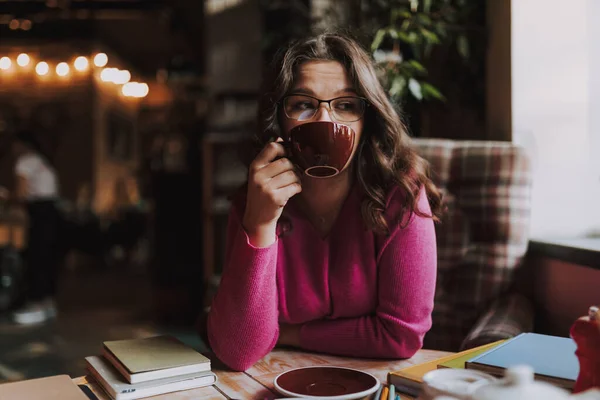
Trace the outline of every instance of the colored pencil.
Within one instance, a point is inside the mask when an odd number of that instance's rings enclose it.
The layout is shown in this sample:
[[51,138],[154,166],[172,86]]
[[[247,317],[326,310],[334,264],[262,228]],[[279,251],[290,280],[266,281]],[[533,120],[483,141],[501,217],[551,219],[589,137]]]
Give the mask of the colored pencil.
[[381,396],[379,400],[388,400],[389,389],[386,385],[382,390]]
[[393,384],[389,384],[389,391],[388,400],[395,400],[396,395],[395,392],[395,386]]

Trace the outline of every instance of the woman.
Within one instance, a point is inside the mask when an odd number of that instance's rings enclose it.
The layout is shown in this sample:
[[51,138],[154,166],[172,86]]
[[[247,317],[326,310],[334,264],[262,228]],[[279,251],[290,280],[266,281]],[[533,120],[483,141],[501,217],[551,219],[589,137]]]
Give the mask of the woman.
[[[226,260],[219,289],[208,316],[208,339],[213,350],[224,363],[236,370],[245,370],[278,345],[356,357],[409,358],[420,348],[425,334],[430,329],[436,276],[436,249],[434,223],[440,204],[440,196],[427,175],[426,163],[411,148],[405,128],[378,81],[371,60],[356,42],[342,36],[328,34],[295,43],[274,64],[274,78],[269,81],[259,111],[262,149],[250,166],[247,192],[233,205],[228,226]],[[316,179],[297,173],[281,142],[294,126],[313,121],[334,121],[349,125],[357,134],[350,165],[333,178]],[[350,101],[356,114],[351,118],[339,112]],[[298,102],[298,96],[304,96],[301,116],[289,101]]]
[[16,194],[17,200],[25,204],[29,218],[29,227],[27,253],[26,303],[22,308],[14,312],[13,317],[15,322],[21,324],[31,324],[40,323],[56,316],[56,309],[54,301],[56,290],[59,256],[59,237],[60,218],[56,205],[59,195],[57,174],[34,134],[27,131],[19,132],[13,145],[13,150],[17,158],[15,167],[16,181]]

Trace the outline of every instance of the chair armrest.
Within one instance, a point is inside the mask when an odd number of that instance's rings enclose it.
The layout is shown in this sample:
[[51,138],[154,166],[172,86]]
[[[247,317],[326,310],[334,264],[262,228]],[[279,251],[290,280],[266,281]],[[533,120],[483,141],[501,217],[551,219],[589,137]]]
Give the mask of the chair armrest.
[[461,350],[468,349],[496,341],[513,337],[523,332],[531,332],[533,328],[534,313],[532,304],[527,298],[522,295],[516,293],[512,293],[505,297],[496,300],[486,312],[484,312],[466,337],[461,345]]

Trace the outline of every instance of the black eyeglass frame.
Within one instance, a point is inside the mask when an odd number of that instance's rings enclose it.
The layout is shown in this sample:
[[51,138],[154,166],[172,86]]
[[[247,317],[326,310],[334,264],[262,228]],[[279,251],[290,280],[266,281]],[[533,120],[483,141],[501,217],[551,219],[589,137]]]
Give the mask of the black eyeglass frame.
[[327,103],[329,111],[333,114],[335,113],[331,106],[331,102],[337,100],[347,98],[357,99],[361,100],[363,104],[362,113],[358,119],[350,121],[338,121],[341,122],[355,122],[363,118],[365,114],[366,110],[370,105],[369,101],[365,98],[360,96],[341,96],[327,100],[323,100],[307,94],[301,93],[291,93],[284,96],[276,104],[282,106],[285,116],[293,120],[299,120],[289,116],[286,111],[284,103],[287,98],[295,96],[301,96],[310,98],[318,102],[317,106],[315,109],[315,114],[310,118],[312,119],[316,114],[319,107],[321,103]]

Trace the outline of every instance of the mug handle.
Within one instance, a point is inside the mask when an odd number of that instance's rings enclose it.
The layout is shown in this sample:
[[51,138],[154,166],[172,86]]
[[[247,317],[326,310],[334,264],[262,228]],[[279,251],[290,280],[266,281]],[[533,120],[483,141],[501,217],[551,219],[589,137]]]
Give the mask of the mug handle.
[[300,175],[303,175],[304,171],[304,169],[299,165],[295,162],[291,152],[292,144],[291,140],[283,138],[281,136],[276,139],[276,142],[281,143],[284,147],[286,151],[286,156],[293,164],[297,171]]

